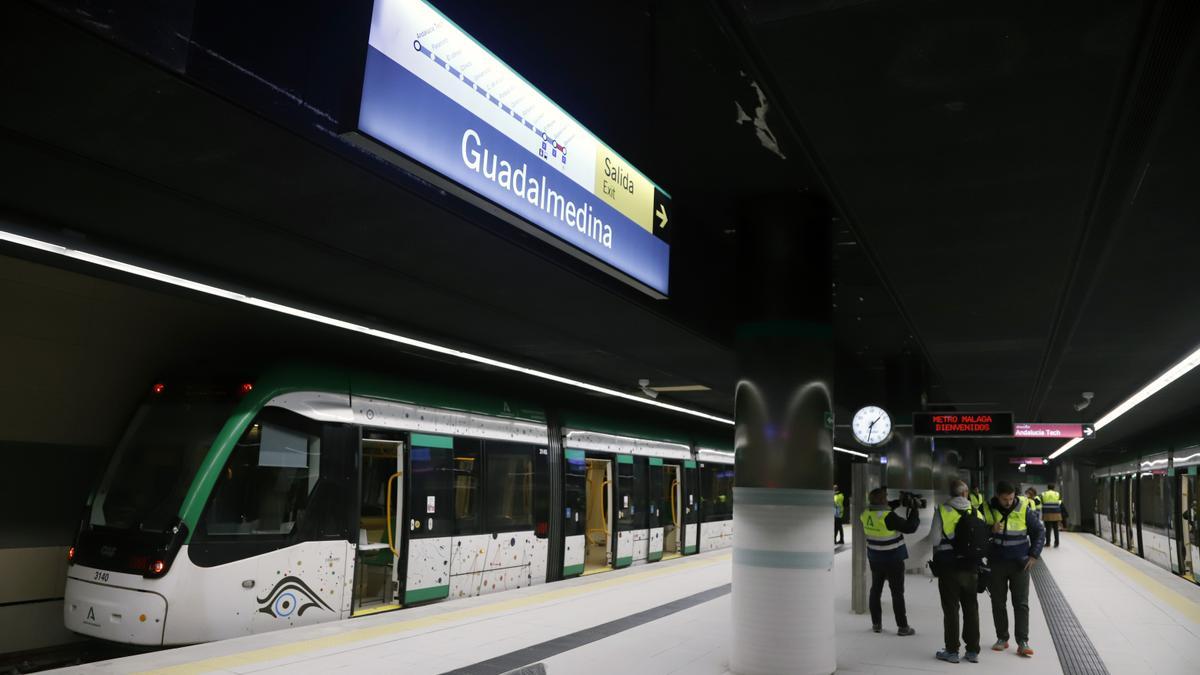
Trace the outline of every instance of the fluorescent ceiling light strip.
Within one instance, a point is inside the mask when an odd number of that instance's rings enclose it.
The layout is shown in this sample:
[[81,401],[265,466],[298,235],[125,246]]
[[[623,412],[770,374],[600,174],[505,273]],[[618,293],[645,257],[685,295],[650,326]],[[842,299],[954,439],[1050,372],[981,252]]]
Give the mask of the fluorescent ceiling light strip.
[[869,458],[868,454],[863,453],[835,446],[834,445],[834,450],[840,452],[864,458]]
[[[1109,424],[1177,379],[1190,371],[1200,364],[1200,347],[1172,367],[1097,420],[1094,424],[1094,428],[1098,430]],[[1052,459],[1059,456],[1083,439],[1074,439],[1061,447],[1048,457]]]
[[641,397],[614,389],[523,366],[350,322],[180,277],[63,246],[0,230],[0,240],[73,259],[244,304],[420,349],[535,377],[541,379],[650,406],[733,426],[733,420],[688,408]]

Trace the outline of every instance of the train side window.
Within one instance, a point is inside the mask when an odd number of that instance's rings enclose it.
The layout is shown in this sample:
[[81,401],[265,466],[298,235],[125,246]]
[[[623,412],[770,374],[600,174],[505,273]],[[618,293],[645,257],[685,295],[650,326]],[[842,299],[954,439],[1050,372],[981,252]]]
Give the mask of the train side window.
[[725,520],[732,517],[732,490],[734,469],[733,465],[715,464],[703,464],[701,468],[701,478],[703,506],[704,510],[702,514],[705,520]]
[[453,456],[455,532],[458,535],[480,534],[480,514],[482,461],[481,456],[481,441],[477,439],[455,437],[454,441]]
[[486,445],[486,515],[489,532],[501,532],[523,530],[533,530],[534,458],[538,447],[522,444],[488,441]]
[[316,425],[296,415],[282,411],[269,411],[260,416],[246,431],[236,445],[218,478],[201,525],[206,535],[239,537],[256,535],[277,536],[290,535],[309,506],[310,498],[320,478],[321,456],[321,436]]

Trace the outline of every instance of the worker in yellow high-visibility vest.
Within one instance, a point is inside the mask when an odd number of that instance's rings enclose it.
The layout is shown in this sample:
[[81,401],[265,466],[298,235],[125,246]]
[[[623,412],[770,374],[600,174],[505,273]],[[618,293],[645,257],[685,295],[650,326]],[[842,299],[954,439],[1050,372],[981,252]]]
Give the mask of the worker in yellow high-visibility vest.
[[909,558],[903,535],[914,533],[919,525],[918,511],[915,504],[910,500],[904,518],[893,511],[901,502],[887,502],[887,488],[881,487],[869,492],[869,505],[860,518],[863,526],[872,581],[869,596],[869,605],[874,633],[882,632],[882,610],[881,599],[884,582],[890,587],[895,617],[898,628],[897,634],[901,636],[913,635],[916,631],[908,624],[904,596],[905,559]]
[[838,484],[833,484],[835,512],[835,545],[844,544],[843,520],[844,518],[844,504],[845,496],[838,488]]
[[1051,538],[1053,538],[1053,547],[1059,547],[1059,528],[1063,518],[1062,497],[1055,489],[1055,484],[1049,484],[1042,494],[1042,519],[1046,526],[1046,545],[1049,546]]
[[987,522],[993,527],[992,541],[988,557],[991,572],[989,588],[997,639],[992,647],[993,651],[1003,651],[1009,647],[1009,625],[1006,605],[1011,592],[1018,655],[1028,657],[1034,655],[1029,643],[1029,598],[1030,571],[1038,559],[1043,547],[1044,531],[1041,521],[1027,498],[1017,495],[1015,486],[1007,482],[999,482],[996,488],[996,495],[984,509]]
[[935,511],[933,531],[941,536],[934,548],[932,569],[937,577],[943,613],[945,648],[935,653],[936,659],[953,663],[959,663],[959,610],[962,615],[962,640],[967,661],[977,663],[980,650],[980,628],[978,610],[978,568],[982,559],[965,551],[957,550],[955,542],[959,521],[964,518],[976,518],[984,532],[981,543],[988,541],[986,519],[982,511],[969,503],[967,483],[954,478],[949,485],[950,498]]
[[986,497],[982,494],[978,485],[973,485],[968,498],[971,508],[982,509],[985,505],[986,501]]

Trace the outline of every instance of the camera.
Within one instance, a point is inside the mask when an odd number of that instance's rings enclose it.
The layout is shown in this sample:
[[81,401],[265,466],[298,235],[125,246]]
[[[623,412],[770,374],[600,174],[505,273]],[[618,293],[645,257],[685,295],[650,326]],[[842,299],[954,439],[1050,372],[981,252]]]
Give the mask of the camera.
[[919,495],[915,493],[904,491],[899,491],[900,499],[889,501],[889,506],[895,508],[902,506],[911,509],[922,509],[926,507],[927,501]]

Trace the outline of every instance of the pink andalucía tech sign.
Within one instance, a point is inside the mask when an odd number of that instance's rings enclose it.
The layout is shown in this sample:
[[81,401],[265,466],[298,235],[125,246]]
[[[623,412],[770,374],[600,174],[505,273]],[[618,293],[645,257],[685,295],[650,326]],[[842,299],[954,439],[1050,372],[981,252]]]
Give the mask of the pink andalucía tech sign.
[[1094,427],[1089,424],[1065,423],[1015,423],[1014,428],[1014,437],[1029,438],[1063,439],[1084,438],[1090,438],[1094,433]]

